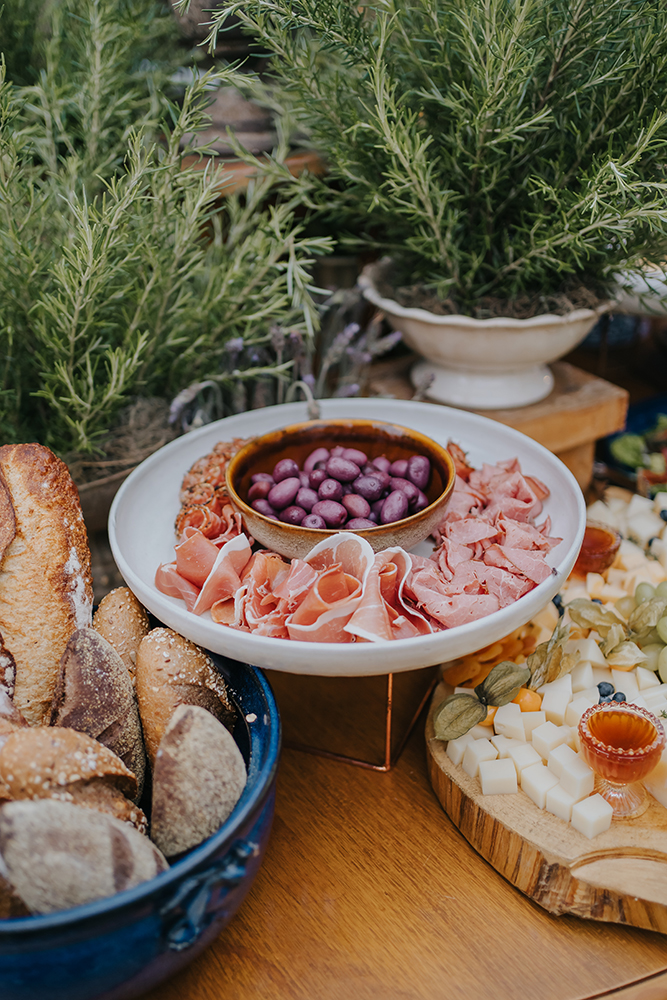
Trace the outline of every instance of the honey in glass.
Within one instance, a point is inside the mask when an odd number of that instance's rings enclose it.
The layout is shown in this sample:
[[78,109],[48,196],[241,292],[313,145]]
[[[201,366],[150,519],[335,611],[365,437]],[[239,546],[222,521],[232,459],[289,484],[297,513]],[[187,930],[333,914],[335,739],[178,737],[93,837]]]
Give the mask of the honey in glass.
[[581,548],[574,567],[574,573],[584,576],[588,573],[602,573],[612,565],[620,546],[621,538],[619,533],[606,525],[589,522],[586,526]]
[[579,725],[581,754],[597,775],[596,790],[613,806],[615,818],[629,818],[641,814],[647,806],[646,790],[637,783],[647,776],[658,764],[665,744],[665,732],[660,722],[645,709],[623,702],[612,702],[592,706],[582,715]]

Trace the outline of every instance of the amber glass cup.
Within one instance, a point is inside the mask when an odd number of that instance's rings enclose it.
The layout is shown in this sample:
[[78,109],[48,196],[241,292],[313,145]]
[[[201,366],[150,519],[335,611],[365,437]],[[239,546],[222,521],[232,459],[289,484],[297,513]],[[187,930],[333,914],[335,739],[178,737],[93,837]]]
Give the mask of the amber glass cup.
[[581,755],[597,775],[595,789],[613,806],[613,818],[631,818],[644,812],[648,803],[646,791],[639,782],[654,770],[660,760],[665,743],[665,732],[659,720],[644,709],[625,702],[611,702],[592,706],[582,715],[579,725]]

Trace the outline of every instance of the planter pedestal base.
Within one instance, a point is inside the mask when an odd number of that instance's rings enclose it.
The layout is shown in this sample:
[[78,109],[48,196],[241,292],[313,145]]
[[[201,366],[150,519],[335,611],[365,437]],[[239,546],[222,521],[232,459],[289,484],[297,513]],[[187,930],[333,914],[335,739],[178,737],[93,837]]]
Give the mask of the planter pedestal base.
[[479,410],[498,409],[532,404],[547,397],[554,387],[554,379],[550,369],[545,365],[537,365],[517,371],[472,372],[440,366],[428,361],[419,361],[411,371],[411,380],[416,389],[425,385],[430,375],[433,379],[425,392],[427,398],[454,406]]

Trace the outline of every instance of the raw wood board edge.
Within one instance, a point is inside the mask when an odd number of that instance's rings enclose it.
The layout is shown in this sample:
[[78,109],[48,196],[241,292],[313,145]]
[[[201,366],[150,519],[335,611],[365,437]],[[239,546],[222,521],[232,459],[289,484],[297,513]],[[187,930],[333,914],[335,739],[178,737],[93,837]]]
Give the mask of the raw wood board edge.
[[538,808],[521,789],[515,794],[482,796],[479,779],[469,777],[460,766],[454,765],[445,752],[446,744],[434,738],[433,719],[434,710],[452,689],[442,684],[435,690],[426,724],[426,739],[429,775],[433,789],[449,818],[480,855],[517,888],[549,912],[629,925],[667,933],[667,810],[652,798],[648,811],[634,821],[614,821],[609,830],[590,840],[559,818]]

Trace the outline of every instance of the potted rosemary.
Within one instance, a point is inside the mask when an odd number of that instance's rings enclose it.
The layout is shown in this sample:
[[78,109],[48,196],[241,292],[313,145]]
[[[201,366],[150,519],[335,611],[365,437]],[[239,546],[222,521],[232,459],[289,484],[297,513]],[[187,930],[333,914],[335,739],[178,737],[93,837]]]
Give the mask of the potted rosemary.
[[667,8],[656,0],[565,0],[561,3],[523,0],[372,0],[360,7],[345,0],[233,0],[213,15],[212,40],[230,15],[238,18],[270,59],[274,87],[328,163],[329,175],[312,186],[313,205],[338,224],[342,244],[361,246],[383,260],[363,276],[367,296],[383,308],[407,341],[435,361],[436,380],[430,391],[443,400],[475,407],[521,405],[547,394],[552,383],[544,362],[558,358],[583,338],[621,285],[664,257],[667,215],[664,169],[667,149],[667,114],[664,109],[663,68],[667,59]]
[[299,206],[299,187],[280,160],[285,150],[279,146],[265,175],[252,181],[243,194],[220,198],[221,172],[183,169],[183,158],[193,151],[186,142],[207,127],[208,87],[225,79],[225,71],[194,76],[178,106],[165,97],[178,52],[175,24],[167,8],[150,0],[92,0],[18,0],[0,10],[0,40],[5,53],[0,90],[0,425],[3,441],[37,440],[50,446],[69,463],[84,498],[95,484],[113,492],[132,466],[183,428],[206,419],[275,401],[275,387],[300,377],[299,359],[305,357],[319,317],[310,293],[312,257],[328,250],[328,240],[305,237],[295,216]]

